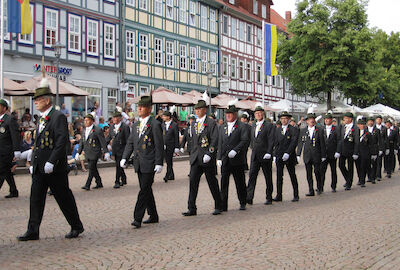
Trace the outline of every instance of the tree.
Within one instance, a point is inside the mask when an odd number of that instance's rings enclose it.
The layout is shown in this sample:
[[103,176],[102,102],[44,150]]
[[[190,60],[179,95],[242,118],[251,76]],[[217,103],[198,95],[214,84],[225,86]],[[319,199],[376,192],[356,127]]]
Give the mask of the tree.
[[369,66],[373,52],[373,46],[369,45],[373,36],[367,25],[366,5],[365,1],[349,0],[304,0],[297,3],[297,16],[288,24],[288,31],[292,37],[288,39],[281,37],[278,49],[277,62],[280,66],[280,71],[282,75],[288,78],[296,94],[319,96],[326,93],[327,99],[327,110],[331,109],[331,95],[334,90],[341,91],[346,97],[357,98],[363,96],[370,96],[374,93],[370,85]]

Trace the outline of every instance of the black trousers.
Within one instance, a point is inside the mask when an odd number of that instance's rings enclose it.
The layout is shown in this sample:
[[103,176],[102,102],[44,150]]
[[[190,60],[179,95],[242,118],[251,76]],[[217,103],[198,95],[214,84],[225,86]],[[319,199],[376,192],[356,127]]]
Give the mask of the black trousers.
[[9,187],[10,194],[14,194],[18,192],[13,175],[12,175],[11,171],[9,172],[1,173],[0,176],[0,190],[4,182],[4,180],[8,183]]
[[198,193],[200,179],[204,172],[210,190],[214,200],[214,205],[215,209],[222,209],[222,205],[219,186],[218,181],[215,175],[215,166],[207,167],[199,165],[198,161],[191,165],[190,174],[190,182],[188,203],[188,207],[189,211],[196,211],[197,209],[196,204],[196,200]]
[[[354,171],[354,161],[352,157],[348,157],[342,156],[339,159],[339,167],[344,178],[345,178],[347,187],[351,187],[352,186]],[[347,168],[346,165],[346,161],[347,163]]]
[[154,197],[152,189],[152,185],[154,181],[154,177],[155,173],[141,173],[139,170],[138,175],[140,189],[134,211],[134,220],[139,221],[137,222],[142,222],[146,209],[149,215],[153,219],[158,219],[158,215],[157,211]]
[[165,179],[170,180],[174,180],[173,162],[173,157],[174,151],[167,148],[164,153],[165,155],[165,159],[167,166],[167,171],[165,177]]
[[382,165],[384,157],[383,155],[379,156],[378,154],[377,161],[376,176],[377,179],[381,179],[382,177]]
[[368,179],[372,181],[375,181],[377,176],[378,159],[380,157],[377,157],[377,159],[373,160],[371,159],[369,168],[368,169]]
[[315,163],[311,161],[312,162],[309,162],[305,163],[306,173],[306,175],[310,193],[314,193],[313,176],[313,168],[317,184],[317,188],[319,191],[323,191],[323,187],[321,177],[321,162]]
[[266,160],[262,162],[261,162],[256,159],[254,159],[253,161],[252,159],[250,166],[249,179],[247,187],[247,200],[253,200],[254,196],[257,179],[259,172],[260,168],[262,169],[264,176],[266,184],[266,200],[272,200],[273,185],[272,178],[272,160]]
[[367,175],[370,170],[371,164],[371,159],[370,155],[364,156],[360,155],[358,159],[355,161],[358,175],[359,181],[361,184],[365,184],[365,179]]
[[85,185],[85,186],[90,187],[91,183],[93,178],[95,178],[96,183],[98,186],[102,186],[102,181],[98,171],[97,166],[98,159],[94,160],[88,160],[89,172],[87,181]]
[[332,189],[336,189],[337,185],[337,172],[336,165],[337,167],[337,162],[335,158],[327,158],[327,160],[321,163],[321,173],[322,191],[323,191],[324,186],[325,182],[326,172],[329,164],[331,171],[331,187]]
[[82,222],[79,217],[77,206],[72,192],[69,187],[68,176],[66,172],[60,173],[45,174],[37,173],[32,174],[32,182],[30,198],[30,216],[28,224],[28,230],[32,232],[39,232],[39,228],[41,223],[45,206],[47,191],[49,187],[52,193],[67,221],[73,230],[79,230],[83,228]]
[[222,165],[221,170],[221,190],[222,210],[228,210],[228,203],[229,185],[230,175],[232,174],[235,182],[237,193],[238,198],[241,205],[246,204],[246,200],[247,194],[245,179],[245,172],[244,174],[245,165],[234,166],[229,163]]
[[127,178],[123,168],[120,166],[120,162],[122,158],[123,157],[119,155],[115,155],[116,171],[116,178],[115,183],[121,183],[125,185],[127,182],[126,180]]
[[276,161],[277,173],[277,198],[282,198],[283,181],[283,177],[284,173],[283,172],[285,165],[287,169],[292,183],[294,197],[297,198],[299,197],[298,190],[298,182],[295,170],[295,163],[292,161],[287,161],[285,162],[280,159]]
[[385,155],[384,160],[384,168],[385,170],[388,175],[391,175],[394,170],[395,164],[395,156],[393,150],[390,150],[389,155]]

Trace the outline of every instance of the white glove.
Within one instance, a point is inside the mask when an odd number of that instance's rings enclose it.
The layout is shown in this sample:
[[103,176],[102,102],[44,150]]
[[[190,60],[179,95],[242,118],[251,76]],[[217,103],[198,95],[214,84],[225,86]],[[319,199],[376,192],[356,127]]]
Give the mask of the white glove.
[[110,160],[110,154],[108,151],[106,154],[105,152],[104,159],[108,161]]
[[205,154],[203,157],[203,163],[205,163],[205,164],[209,162],[210,162],[211,158],[209,155]]
[[387,149],[385,151],[385,155],[389,155],[390,151],[391,150]]
[[76,153],[75,158],[76,161],[79,161],[79,153]]
[[179,153],[180,149],[179,151],[179,148],[175,148],[174,151],[175,153]]
[[163,166],[161,165],[155,165],[154,172],[157,174],[161,173]]
[[283,161],[287,161],[289,159],[290,155],[288,153],[284,153],[283,157],[282,158]]
[[54,169],[54,165],[52,163],[48,162],[46,162],[44,167],[44,171],[46,174],[50,174],[52,173]]
[[234,158],[236,156],[237,152],[235,150],[231,150],[228,154],[229,159],[230,158]]
[[372,154],[371,159],[375,161],[377,159],[377,155],[373,155]]
[[267,153],[266,153],[263,158],[264,159],[271,159],[271,154]]
[[321,161],[324,162],[326,161],[326,158],[322,158]]
[[112,146],[109,144],[107,147],[108,151],[112,151]]
[[222,167],[222,160],[217,160],[217,163],[218,167]]
[[30,174],[32,175],[33,173],[33,166],[30,166],[29,169]]
[[382,156],[383,155],[383,151],[379,151],[379,156]]
[[394,150],[394,154],[397,155],[398,154],[398,150]]
[[16,159],[20,159],[21,155],[21,152],[20,151],[16,151],[14,152],[14,156]]
[[126,159],[121,159],[120,163],[120,167],[125,168],[126,168]]
[[301,157],[299,156],[297,156],[297,162],[300,163]]
[[166,145],[164,145],[164,150],[166,150]]
[[183,153],[184,153],[184,148],[180,148],[180,152]]
[[336,152],[334,155],[335,159],[341,158],[339,157],[341,156],[340,153]]
[[273,160],[273,162],[276,163],[276,157],[274,155]]
[[352,156],[354,160],[357,160],[358,159],[358,155],[354,155]]

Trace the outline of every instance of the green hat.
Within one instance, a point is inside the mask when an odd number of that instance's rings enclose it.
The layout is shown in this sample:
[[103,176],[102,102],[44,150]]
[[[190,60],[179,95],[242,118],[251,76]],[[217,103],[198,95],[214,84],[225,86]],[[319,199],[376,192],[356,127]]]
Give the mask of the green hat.
[[375,121],[375,117],[371,116],[369,117],[368,117],[367,121]]
[[137,104],[139,105],[137,106],[144,106],[148,107],[152,106],[152,97],[150,96],[141,96],[141,97]]
[[333,119],[333,115],[331,113],[327,113],[324,115],[324,119]]
[[357,124],[360,124],[365,125],[366,123],[366,119],[367,118],[364,117],[360,118],[357,122]]
[[212,119],[216,119],[216,115],[213,113],[212,113],[208,116],[211,117]]
[[167,111],[164,111],[163,114],[165,116],[172,117],[172,116],[171,112]]
[[7,110],[8,108],[8,104],[6,100],[2,99],[0,99],[0,105],[4,106],[4,108],[5,106]]
[[35,99],[42,96],[49,95],[53,95],[49,87],[47,86],[45,87],[40,87],[36,89],[34,95],[33,99]]
[[346,112],[344,115],[344,117],[347,117],[354,118],[354,115],[350,112]]
[[197,104],[196,104],[194,108],[197,109],[202,108],[206,108],[207,106],[206,102],[203,100],[199,100]]
[[305,120],[309,119],[310,118],[314,118],[315,120],[316,116],[315,113],[308,113],[306,116]]
[[278,116],[279,118],[286,117],[290,118],[293,116],[291,114],[286,111],[281,112]]
[[190,114],[188,119],[190,119],[195,120],[196,118],[194,114]]
[[377,114],[376,119],[378,118],[383,119],[382,115],[378,115]]
[[257,111],[265,111],[263,107],[259,106],[257,106],[254,111],[256,112]]
[[94,118],[92,114],[88,114],[83,118],[87,118],[92,120],[93,122],[94,120]]
[[244,118],[248,120],[249,118],[249,114],[247,112],[243,112],[245,113],[242,113],[241,118]]
[[114,117],[122,117],[122,116],[121,112],[118,111],[114,113],[113,116]]
[[391,119],[386,119],[385,123],[389,123],[392,124],[392,123]]
[[229,105],[227,111],[226,109],[226,113],[236,113],[238,110],[235,105]]
[[276,125],[282,125],[281,121],[279,120],[277,120],[276,123]]

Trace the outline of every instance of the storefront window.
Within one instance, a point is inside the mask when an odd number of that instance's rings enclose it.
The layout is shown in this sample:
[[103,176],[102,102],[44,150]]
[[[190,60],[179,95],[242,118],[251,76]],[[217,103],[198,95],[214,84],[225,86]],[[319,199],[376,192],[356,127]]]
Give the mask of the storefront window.
[[84,97],[78,96],[80,97],[73,97],[71,98],[72,108],[72,117],[73,119],[79,117],[84,117],[86,112],[85,107],[86,101],[86,97],[82,96]]
[[101,89],[99,88],[79,87],[83,90],[87,91],[87,92],[91,95],[87,96],[87,111],[90,112],[92,111],[94,107],[94,103],[97,102],[100,104],[101,96]]
[[117,89],[108,89],[108,100],[107,104],[108,114],[109,116],[113,116],[112,115],[115,111],[117,99]]

